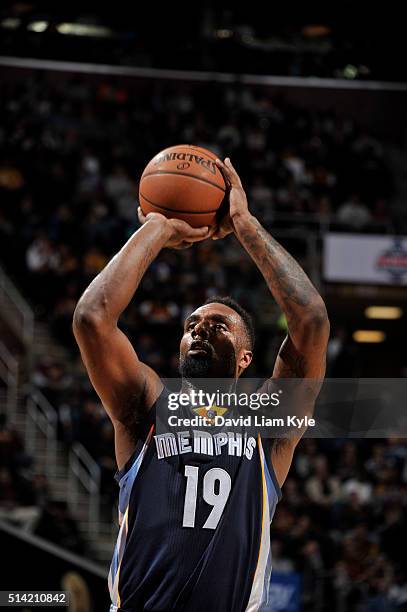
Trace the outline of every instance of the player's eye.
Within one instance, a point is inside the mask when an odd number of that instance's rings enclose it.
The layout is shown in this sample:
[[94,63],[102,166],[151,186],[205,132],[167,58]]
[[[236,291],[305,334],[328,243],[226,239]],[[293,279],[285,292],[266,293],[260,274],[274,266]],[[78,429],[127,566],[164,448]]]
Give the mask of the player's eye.
[[189,323],[186,328],[187,331],[191,331],[191,328],[192,330],[195,326],[195,323]]
[[226,331],[226,327],[224,325],[217,323],[219,324],[215,324],[215,329],[218,330]]

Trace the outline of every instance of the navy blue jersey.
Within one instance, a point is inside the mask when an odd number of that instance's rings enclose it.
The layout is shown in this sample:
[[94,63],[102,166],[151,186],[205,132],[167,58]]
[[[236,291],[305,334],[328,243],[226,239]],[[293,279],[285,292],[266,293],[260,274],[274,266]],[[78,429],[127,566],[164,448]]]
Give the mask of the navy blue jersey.
[[109,574],[109,588],[112,601],[110,612],[240,612],[261,610],[267,601],[271,569],[270,524],[281,493],[271,464],[271,440],[252,437],[225,431],[215,434],[197,430],[186,431],[180,436],[171,433],[157,434],[155,430],[155,416],[158,403],[167,401],[168,392],[165,388],[146,419],[145,429],[129,462],[116,476],[120,486],[119,505],[120,529]]

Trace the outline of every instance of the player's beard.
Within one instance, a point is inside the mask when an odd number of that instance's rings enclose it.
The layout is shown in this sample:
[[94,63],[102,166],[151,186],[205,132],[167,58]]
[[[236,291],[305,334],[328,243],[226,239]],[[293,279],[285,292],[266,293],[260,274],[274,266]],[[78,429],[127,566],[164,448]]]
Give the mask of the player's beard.
[[206,378],[234,378],[236,370],[236,360],[234,351],[232,350],[227,355],[223,355],[221,359],[218,359],[211,353],[195,355],[190,355],[188,352],[184,355],[180,355],[179,370],[181,377],[186,380]]

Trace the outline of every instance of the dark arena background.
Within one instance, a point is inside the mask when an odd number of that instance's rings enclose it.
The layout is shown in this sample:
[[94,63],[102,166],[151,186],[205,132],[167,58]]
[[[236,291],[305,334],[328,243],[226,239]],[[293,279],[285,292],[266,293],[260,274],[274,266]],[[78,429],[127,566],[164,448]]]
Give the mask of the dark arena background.
[[[266,6],[199,8],[184,4],[125,9],[58,3],[1,3],[0,12],[0,538],[3,557],[0,591],[69,590],[71,612],[101,612],[109,609],[107,574],[118,529],[113,429],[87,378],[72,332],[72,316],[80,294],[138,227],[138,180],[147,162],[161,149],[182,142],[195,143],[232,160],[241,175],[253,213],[302,265],[326,302],[331,324],[327,369],[329,378],[406,378],[407,239],[407,41],[399,15],[387,21],[382,13],[393,4],[358,12],[352,2],[337,3],[333,16],[289,2],[279,13]],[[406,544],[407,444],[396,432],[384,438],[303,439],[298,448],[272,524],[272,579],[270,612],[391,612],[407,610]],[[230,236],[219,242],[208,240],[187,251],[164,250],[146,274],[137,295],[121,319],[121,326],[136,347],[139,357],[163,376],[176,377],[182,320],[209,296],[228,293],[254,314],[258,341],[250,376],[267,376],[286,332],[286,322],[248,256]]]

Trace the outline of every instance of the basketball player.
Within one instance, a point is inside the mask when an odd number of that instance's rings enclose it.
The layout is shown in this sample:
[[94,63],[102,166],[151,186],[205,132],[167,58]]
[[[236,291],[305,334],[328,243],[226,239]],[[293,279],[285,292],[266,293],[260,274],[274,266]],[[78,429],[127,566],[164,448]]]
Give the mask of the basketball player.
[[[210,237],[221,238],[232,232],[260,270],[272,295],[284,313],[288,323],[288,334],[279,351],[272,377],[323,380],[329,324],[323,300],[302,269],[249,211],[246,196],[238,175],[228,158],[217,163],[229,187],[229,212],[215,232],[207,228],[194,229],[184,222],[153,213],[144,216],[139,212],[142,226],[92,282],[79,301],[74,316],[73,329],[89,376],[114,425],[116,455],[118,466],[120,531],[109,574],[109,585],[112,601],[111,612],[169,611],[204,612],[240,612],[266,609],[271,566],[270,555],[270,522],[302,431],[274,443],[259,436],[245,447],[233,434],[204,448],[199,443],[199,432],[189,432],[191,436],[166,444],[155,431],[155,414],[169,396],[156,372],[139,360],[133,347],[118,326],[119,318],[133,297],[148,267],[164,247],[183,248]],[[250,316],[232,299],[214,298],[195,310],[186,320],[180,346],[180,371],[185,389],[189,380],[199,377],[240,377],[252,361],[254,337]],[[317,382],[311,388],[310,413],[321,384]]]

